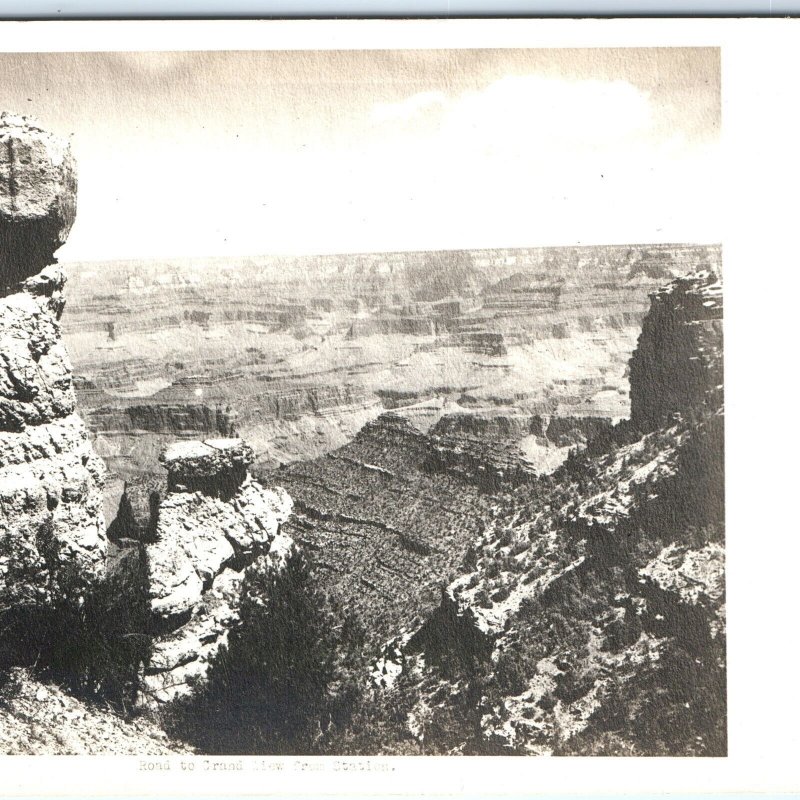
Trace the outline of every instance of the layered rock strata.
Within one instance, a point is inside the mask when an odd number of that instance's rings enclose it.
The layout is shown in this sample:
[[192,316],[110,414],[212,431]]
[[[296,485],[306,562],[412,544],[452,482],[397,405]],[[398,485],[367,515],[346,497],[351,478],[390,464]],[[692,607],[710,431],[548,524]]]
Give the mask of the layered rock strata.
[[103,574],[107,541],[102,511],[103,463],[92,449],[86,428],[76,412],[71,363],[63,343],[59,321],[64,305],[64,274],[54,263],[54,251],[65,241],[75,217],[76,178],[68,143],[46,132],[29,119],[3,113],[0,117],[0,611],[23,605],[46,604],[61,596],[76,598]]
[[439,602],[441,584],[457,572],[471,542],[491,517],[494,498],[454,471],[436,471],[429,468],[431,439],[402,417],[388,412],[362,428],[352,442],[320,459],[293,464],[272,474],[286,487],[295,501],[295,512],[285,528],[304,549],[315,569],[315,580],[359,615],[371,640],[383,641],[433,610]]
[[[599,433],[583,453],[575,454],[544,483],[522,488],[499,501],[495,514],[473,546],[471,564],[446,588],[441,605],[421,626],[389,644],[375,679],[410,702],[409,729],[416,736],[425,735],[426,752],[594,755],[722,755],[726,753],[724,523],[724,427],[722,373],[721,288],[716,274],[705,271],[674,282],[654,295],[632,363],[631,384],[633,420]],[[435,739],[432,733],[463,717],[462,735]],[[679,389],[658,395],[668,375]]]
[[227,640],[229,632],[237,624],[239,596],[245,570],[259,560],[261,567],[280,569],[294,546],[292,539],[279,531],[292,512],[292,500],[282,488],[266,489],[251,477],[248,470],[253,458],[252,450],[239,439],[220,439],[201,442],[180,442],[167,449],[160,458],[168,473],[168,491],[158,505],[156,521],[150,523],[153,540],[145,546],[149,599],[155,637],[152,656],[144,674],[143,702],[167,702],[191,692],[193,686],[205,676],[210,660]]
[[431,470],[451,473],[476,484],[485,491],[494,492],[507,488],[534,482],[538,473],[524,457],[522,452],[513,440],[490,440],[477,437],[444,435],[435,435],[430,437],[430,454],[425,466]]

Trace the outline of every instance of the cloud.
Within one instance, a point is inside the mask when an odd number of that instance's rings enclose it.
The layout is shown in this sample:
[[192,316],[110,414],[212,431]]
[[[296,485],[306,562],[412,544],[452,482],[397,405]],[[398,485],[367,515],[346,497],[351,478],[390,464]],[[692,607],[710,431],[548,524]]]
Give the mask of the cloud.
[[399,102],[389,103],[381,102],[374,105],[370,114],[370,119],[377,123],[388,123],[398,121],[410,121],[420,116],[423,111],[444,107],[447,103],[447,96],[441,91],[429,91],[415,94]]
[[[695,146],[680,128],[663,126],[663,112],[646,92],[624,80],[570,80],[532,75],[500,78],[483,89],[447,96],[414,95],[393,105],[382,104],[379,116],[384,122],[380,135],[361,153],[361,169],[383,188],[363,210],[370,234],[398,238],[398,229],[425,247],[563,243],[714,239],[718,228],[714,148]],[[357,206],[356,191],[349,194]]]
[[[666,126],[664,106],[626,80],[573,80],[524,75],[503,77],[480,90],[415,92],[395,102],[372,103],[363,98],[357,114],[330,114],[331,127],[321,126],[315,112],[290,123],[281,118],[247,125],[201,129],[182,121],[169,137],[148,128],[108,139],[80,143],[82,169],[78,221],[63,254],[66,260],[74,253],[156,255],[293,252],[325,252],[639,241],[716,240],[719,224],[718,179],[713,145],[700,146],[674,122]],[[294,136],[277,138],[284,125]]]
[[450,124],[469,130],[469,119],[476,120],[476,135],[495,138],[520,146],[524,144],[564,148],[595,147],[646,134],[650,126],[652,115],[647,96],[625,81],[604,82],[595,80],[567,81],[530,76],[505,78],[493,84],[483,93],[463,98],[453,110]]
[[439,91],[418,93],[395,103],[377,103],[369,114],[372,121],[382,123],[419,121],[433,110],[438,112],[440,129],[446,136],[454,132],[460,135],[516,141],[524,138],[536,142],[569,142],[574,144],[590,140],[594,143],[645,134],[652,125],[653,117],[648,94],[626,81],[570,80],[532,75],[503,77],[479,91],[469,91],[450,97]]

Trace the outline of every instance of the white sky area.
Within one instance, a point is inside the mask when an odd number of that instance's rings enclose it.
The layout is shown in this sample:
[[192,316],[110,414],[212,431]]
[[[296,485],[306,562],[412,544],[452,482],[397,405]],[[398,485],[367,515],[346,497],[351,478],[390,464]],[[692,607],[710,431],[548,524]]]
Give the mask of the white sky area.
[[273,52],[0,55],[0,107],[36,117],[49,129],[72,137],[79,178],[78,220],[59,256],[62,261],[121,258],[308,253],[643,242],[715,242],[721,239],[718,189],[719,55],[712,49],[568,51],[561,50]]

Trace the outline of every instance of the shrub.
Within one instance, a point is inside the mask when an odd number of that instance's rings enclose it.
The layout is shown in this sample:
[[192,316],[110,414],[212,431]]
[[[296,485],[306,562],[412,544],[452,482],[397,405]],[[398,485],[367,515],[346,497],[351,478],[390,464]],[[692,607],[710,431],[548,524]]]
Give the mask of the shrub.
[[323,735],[332,724],[343,725],[356,702],[360,686],[352,676],[364,672],[358,660],[363,648],[363,632],[353,618],[335,614],[329,602],[314,586],[307,561],[298,551],[290,556],[283,570],[276,570],[267,562],[259,562],[245,574],[240,612],[241,626],[230,634],[228,647],[221,648],[209,670],[207,682],[194,698],[179,709],[176,725],[180,733],[206,752],[236,754],[308,754],[319,750]]
[[501,602],[507,599],[511,595],[511,590],[509,586],[502,586],[496,591],[492,594],[491,598],[493,602]]
[[501,571],[501,564],[499,558],[495,557],[495,558],[487,563],[485,567],[484,572],[485,576],[490,579],[498,577]]
[[87,588],[77,576],[65,578],[59,598],[49,606],[28,606],[7,611],[0,622],[0,666],[18,665],[35,667],[40,674],[58,682],[79,695],[102,699],[125,713],[132,708],[138,692],[140,667],[149,659],[151,641],[146,632],[149,612],[144,585],[145,576],[138,549],[127,552],[103,581]]
[[484,608],[489,608],[492,606],[492,602],[490,598],[486,589],[483,588],[477,592],[475,596],[475,602],[479,607]]
[[509,553],[510,556],[517,556],[526,551],[530,549],[531,545],[530,541],[521,540],[516,543],[511,549]]
[[497,688],[501,697],[518,695],[527,690],[529,683],[536,671],[535,664],[524,654],[514,650],[504,652],[498,659],[494,673]]

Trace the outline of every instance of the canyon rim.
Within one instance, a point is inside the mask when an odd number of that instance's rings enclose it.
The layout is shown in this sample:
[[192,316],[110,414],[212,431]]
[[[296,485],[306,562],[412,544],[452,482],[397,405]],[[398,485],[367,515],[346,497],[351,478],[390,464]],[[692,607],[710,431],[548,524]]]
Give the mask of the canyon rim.
[[0,751],[11,754],[726,756],[727,750],[724,463],[723,266],[715,199],[720,112],[719,51],[713,47],[585,50],[450,50],[0,54],[0,64],[13,78],[4,94],[0,134]]

